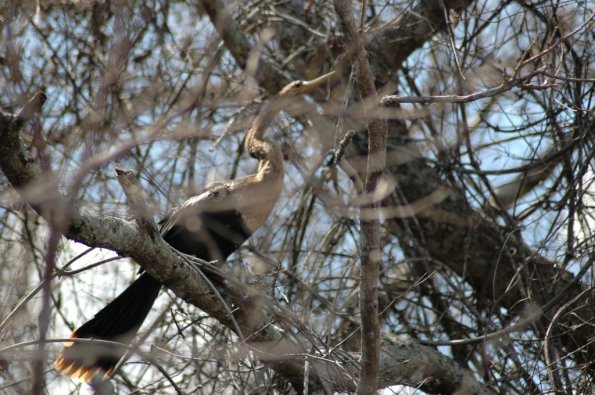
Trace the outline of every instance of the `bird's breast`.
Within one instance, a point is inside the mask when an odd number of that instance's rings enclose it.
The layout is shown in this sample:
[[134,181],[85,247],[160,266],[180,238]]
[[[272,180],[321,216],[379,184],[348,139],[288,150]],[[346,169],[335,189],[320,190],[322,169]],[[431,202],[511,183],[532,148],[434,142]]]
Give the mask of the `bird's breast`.
[[251,184],[246,185],[236,197],[238,210],[246,227],[252,232],[256,231],[264,223],[271,212],[281,193],[283,186],[283,181],[282,176],[270,179],[260,180]]

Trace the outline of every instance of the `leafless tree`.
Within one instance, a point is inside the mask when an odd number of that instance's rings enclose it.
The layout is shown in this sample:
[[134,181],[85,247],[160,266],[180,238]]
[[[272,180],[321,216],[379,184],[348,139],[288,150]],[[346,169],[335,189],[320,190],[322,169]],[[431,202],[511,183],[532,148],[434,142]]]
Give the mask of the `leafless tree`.
[[[108,382],[98,378],[91,383],[95,393],[374,393],[376,387],[431,393],[593,393],[595,373],[595,270],[595,137],[595,15],[592,3],[579,1],[359,1],[281,0],[23,1],[0,5],[0,318],[0,393],[77,393],[83,385],[57,374],[51,364],[68,333],[117,295],[143,268],[166,286],[124,363]],[[256,162],[242,152],[244,132],[262,102],[290,81],[313,78],[334,69],[337,78],[278,117],[268,135],[283,147],[286,161],[285,190],[265,225],[222,265],[200,264],[176,253],[151,230],[166,213],[207,184],[253,172]],[[207,279],[212,272],[227,279],[215,292]],[[149,217],[139,216],[138,204],[148,207]]]

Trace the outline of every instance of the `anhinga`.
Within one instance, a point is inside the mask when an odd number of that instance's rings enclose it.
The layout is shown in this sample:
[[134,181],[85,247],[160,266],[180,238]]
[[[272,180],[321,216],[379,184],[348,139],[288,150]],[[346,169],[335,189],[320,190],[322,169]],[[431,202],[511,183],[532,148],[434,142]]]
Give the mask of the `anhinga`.
[[[329,79],[332,72],[310,81],[294,81],[282,89],[265,107],[252,124],[245,138],[245,148],[251,156],[259,160],[257,173],[211,186],[200,194],[189,199],[162,221],[161,233],[164,240],[179,251],[209,261],[217,260],[222,262],[242,244],[267,218],[280,195],[283,185],[283,157],[279,147],[264,138],[266,130],[278,112],[288,104],[288,99],[309,92]],[[106,340],[128,344],[132,341],[149,312],[161,288],[161,284],[144,272],[138,279],[90,320],[74,331],[69,337]],[[104,372],[106,376],[110,374],[125,351],[121,348],[85,343],[70,342],[65,345],[55,363],[57,370],[71,377],[89,381],[97,372]]]

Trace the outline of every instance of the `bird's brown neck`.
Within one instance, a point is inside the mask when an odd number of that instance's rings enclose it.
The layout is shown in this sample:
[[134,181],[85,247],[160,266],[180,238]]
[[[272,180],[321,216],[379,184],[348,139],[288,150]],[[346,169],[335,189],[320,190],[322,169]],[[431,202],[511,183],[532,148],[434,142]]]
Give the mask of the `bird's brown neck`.
[[259,165],[258,174],[264,177],[278,177],[283,175],[283,158],[281,150],[273,143],[265,138],[264,135],[275,117],[280,111],[283,106],[280,100],[274,100],[268,103],[260,114],[254,121],[246,136],[245,145],[246,151],[253,157],[259,160]]

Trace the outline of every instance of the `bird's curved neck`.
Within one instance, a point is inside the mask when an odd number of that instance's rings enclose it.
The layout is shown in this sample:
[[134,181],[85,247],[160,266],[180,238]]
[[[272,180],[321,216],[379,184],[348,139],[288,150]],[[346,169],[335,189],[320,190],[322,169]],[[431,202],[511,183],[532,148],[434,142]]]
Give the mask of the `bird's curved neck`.
[[283,174],[283,157],[280,148],[264,137],[267,130],[275,117],[280,111],[283,105],[276,100],[267,104],[259,116],[254,121],[246,136],[245,145],[246,151],[253,157],[259,160],[258,174],[264,177],[278,176]]

